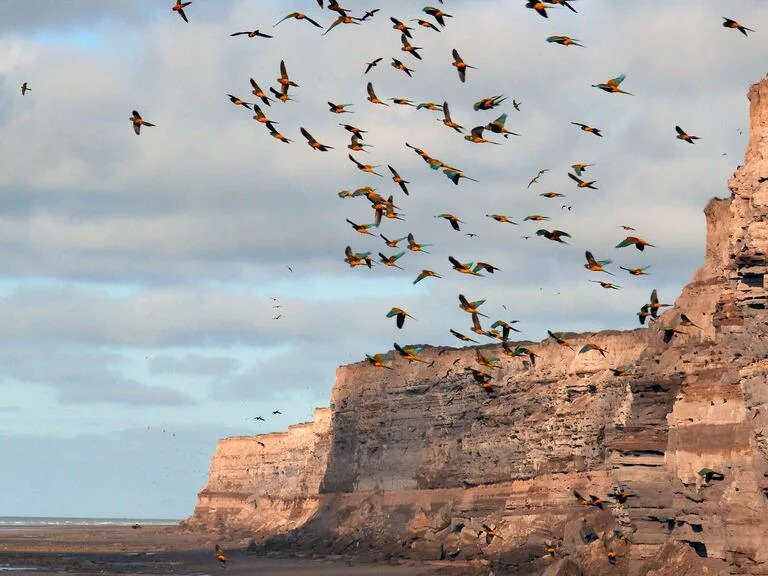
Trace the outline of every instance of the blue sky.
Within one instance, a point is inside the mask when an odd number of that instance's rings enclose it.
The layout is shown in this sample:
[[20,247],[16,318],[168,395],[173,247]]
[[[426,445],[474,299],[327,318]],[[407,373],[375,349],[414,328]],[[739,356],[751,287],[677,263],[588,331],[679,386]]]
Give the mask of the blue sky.
[[[336,366],[391,349],[393,342],[459,345],[447,330],[468,331],[468,317],[457,307],[457,294],[484,299],[490,317],[520,320],[521,338],[541,340],[547,331],[635,327],[637,310],[656,287],[665,301],[673,300],[703,260],[705,224],[702,209],[710,197],[727,195],[726,180],[743,158],[748,126],[746,88],[765,74],[767,5],[756,0],[697,2],[682,0],[659,10],[647,4],[584,0],[572,3],[579,13],[554,8],[546,21],[514,0],[446,0],[444,10],[454,15],[440,33],[417,28],[413,44],[423,47],[423,62],[404,54],[388,17],[422,18],[421,2],[389,0],[372,20],[360,26],[341,26],[325,36],[305,21],[274,22],[298,9],[327,25],[335,16],[312,1],[196,0],[187,10],[189,24],[158,2],[6,0],[0,31],[0,337],[0,458],[15,465],[0,477],[0,511],[18,515],[186,517],[192,511],[218,437],[268,432],[311,418],[312,408],[327,404]],[[350,269],[343,262],[344,247],[393,254],[380,239],[360,236],[344,221],[371,222],[373,216],[364,198],[340,199],[336,192],[368,185],[394,197],[406,220],[381,224],[388,238],[414,233],[418,241],[434,244],[429,255],[406,253],[403,268]],[[471,144],[437,121],[440,114],[394,105],[380,108],[364,100],[369,79],[381,98],[449,101],[454,119],[469,129],[508,112],[507,128],[521,134],[497,146]],[[265,111],[294,143],[280,144],[225,94],[251,99],[249,78],[274,86],[281,58],[300,87],[291,90],[298,103],[275,103]],[[389,179],[360,173],[347,159],[349,136],[337,123],[348,122],[368,130],[366,162],[393,166],[411,183],[408,197]],[[615,262],[608,269],[651,265],[652,277],[611,277],[623,290],[611,293],[588,281],[599,277],[583,269],[585,249]],[[455,186],[404,146],[407,141],[480,180]],[[447,256],[493,263],[502,269],[491,278],[468,278],[451,271]],[[585,175],[598,181],[598,191],[577,190],[566,174],[575,162],[596,163]],[[644,252],[614,247],[624,236],[623,223],[657,246]],[[606,94],[590,86],[622,73],[631,96]],[[539,227],[564,229],[574,236],[567,247],[534,236]],[[391,306],[405,307],[418,319],[399,330],[384,316]],[[474,112],[472,102],[500,93],[510,99],[492,112]],[[452,47],[475,67],[461,84],[451,63]],[[324,154],[311,150],[298,132],[301,126],[335,149]],[[156,126],[135,137],[128,118],[134,108]],[[548,45],[544,38],[558,33],[580,39],[587,48]],[[432,216],[449,211],[467,221],[459,233]],[[757,30],[748,37],[720,26],[724,15]],[[330,115],[328,101],[353,103],[353,115]],[[675,139],[675,124],[701,138],[694,147]],[[276,38],[229,37],[232,32],[260,28]],[[415,69],[412,79],[388,65],[393,56]],[[572,120],[600,127],[603,139],[578,131]],[[520,226],[497,224],[484,215],[508,213]],[[412,285],[422,267],[445,276]],[[542,225],[521,220],[536,212],[552,217]],[[376,7],[376,1],[349,0],[356,11]],[[381,55],[385,59],[366,76],[363,64]],[[561,201],[538,196],[548,190],[567,194]],[[548,167],[539,184],[526,188],[530,178]],[[25,80],[33,90],[22,97],[18,88]]]

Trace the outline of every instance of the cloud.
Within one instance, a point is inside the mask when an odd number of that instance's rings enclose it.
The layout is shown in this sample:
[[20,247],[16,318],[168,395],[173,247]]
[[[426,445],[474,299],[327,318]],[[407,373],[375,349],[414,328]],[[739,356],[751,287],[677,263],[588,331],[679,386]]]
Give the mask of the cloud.
[[188,375],[221,375],[230,373],[236,371],[240,365],[240,361],[234,358],[217,356],[204,356],[196,354],[190,354],[180,358],[169,356],[157,356],[150,359],[149,366],[151,373],[158,374],[170,373]]
[[[423,62],[402,53],[388,13],[406,21],[423,15],[411,2],[396,0],[364,26],[340,26],[325,36],[306,22],[273,23],[295,8],[282,2],[193,3],[187,24],[170,11],[170,2],[36,2],[6,0],[0,31],[0,194],[0,363],[7,387],[18,393],[21,413],[7,412],[9,428],[55,413],[46,423],[51,434],[70,435],[88,430],[114,431],[128,420],[219,423],[247,422],[258,400],[258,410],[284,408],[286,422],[326,399],[336,367],[391,348],[393,342],[459,345],[447,330],[467,331],[471,319],[458,308],[457,294],[486,299],[485,309],[491,318],[520,319],[521,338],[542,339],[547,329],[576,331],[637,327],[636,313],[654,287],[670,302],[703,261],[705,224],[702,210],[709,197],[727,194],[726,180],[742,158],[747,136],[746,86],[764,75],[765,40],[759,33],[746,38],[719,25],[730,4],[681,1],[662,11],[641,3],[577,3],[578,14],[555,9],[546,21],[514,0],[455,0],[449,10],[454,16],[443,31],[415,30]],[[395,239],[412,232],[433,254],[405,253],[402,271],[383,267],[350,269],[343,261],[344,248],[392,254],[379,238],[359,235],[344,221],[371,222],[374,214],[365,198],[341,199],[336,193],[369,185],[394,198],[405,221],[384,220],[378,232]],[[520,133],[497,146],[471,144],[440,123],[438,113],[401,106],[375,106],[364,99],[368,80],[381,97],[450,103],[454,119],[470,130],[508,112],[507,128]],[[231,105],[227,93],[251,99],[249,77],[265,88],[275,84],[281,59],[299,86],[291,91],[297,101],[264,108],[294,144],[278,143],[244,108]],[[347,158],[349,135],[337,123],[348,122],[365,129],[371,153],[355,156],[380,167],[382,178],[358,172]],[[610,260],[621,291],[609,292],[588,281],[602,276],[583,269],[585,249]],[[479,180],[455,186],[404,145],[408,142]],[[486,260],[502,269],[490,278],[465,278],[449,268],[448,254],[464,261]],[[598,182],[596,191],[577,189],[566,173],[575,161],[595,164],[586,175]],[[750,0],[731,15],[748,25],[768,20],[768,5]],[[623,223],[657,246],[641,252],[614,248],[624,236]],[[590,86],[624,72],[630,96],[605,94]],[[399,331],[384,314],[396,304],[419,318]],[[476,68],[462,85],[450,61],[453,47]],[[474,112],[473,102],[500,93],[510,99],[491,113]],[[570,246],[558,245],[535,235],[538,227],[571,232]],[[301,126],[336,149],[324,154],[311,150],[298,132]],[[128,118],[134,108],[156,126],[135,137]],[[553,46],[543,40],[554,33],[582,39],[587,48]],[[229,37],[232,32],[257,27],[274,31],[273,40]],[[466,222],[458,233],[434,215],[450,211]],[[701,138],[694,147],[674,139],[677,124]],[[410,182],[408,197],[389,178],[388,163]],[[632,278],[617,266],[651,266],[652,277]],[[326,102],[352,102],[353,115],[331,115]],[[388,64],[393,55],[416,69],[412,80]],[[571,121],[600,126],[604,139],[581,132]],[[422,267],[445,276],[411,284]],[[508,213],[518,225],[497,224],[484,215]],[[335,15],[312,6],[311,14],[327,25]],[[364,76],[364,63],[381,56],[381,65]],[[535,212],[552,218],[539,224],[522,220]],[[566,198],[549,200],[539,196],[548,190],[564,193]],[[527,187],[530,177],[548,167],[539,184]],[[26,80],[34,90],[22,98],[18,87]],[[92,443],[94,451],[111,449],[108,444]]]
[[52,388],[60,404],[104,404],[141,406],[152,405],[193,405],[193,399],[186,393],[160,385],[149,385],[124,375],[123,358],[118,354],[75,349],[39,349],[8,346],[0,350],[0,362],[4,378]]

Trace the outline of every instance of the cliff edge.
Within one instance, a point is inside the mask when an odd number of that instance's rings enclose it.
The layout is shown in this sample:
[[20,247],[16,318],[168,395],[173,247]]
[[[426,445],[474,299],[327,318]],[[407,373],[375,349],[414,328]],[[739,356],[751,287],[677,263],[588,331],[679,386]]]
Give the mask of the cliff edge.
[[[392,370],[381,370],[362,363],[338,368],[330,409],[317,410],[314,423],[292,427],[285,433],[221,440],[213,459],[209,483],[201,493],[190,525],[242,530],[263,538],[270,549],[289,547],[331,554],[374,550],[376,554],[457,562],[475,560],[492,563],[498,574],[601,575],[768,574],[768,270],[768,183],[758,179],[768,173],[768,78],[750,88],[750,136],[745,162],[729,180],[730,198],[711,200],[706,207],[707,243],[705,262],[671,308],[648,328],[566,336],[569,340],[593,342],[611,351],[607,359],[596,354],[576,354],[551,340],[526,345],[542,357],[535,368],[521,358],[508,358],[497,345],[478,347],[484,353],[501,357],[501,368],[493,370],[495,387],[491,396],[465,376],[463,367],[475,364],[476,348],[424,348],[421,364],[395,359]],[[661,327],[674,326],[683,331],[665,345]],[[685,314],[698,327],[679,327],[680,314]],[[628,375],[615,375],[610,369],[632,364]],[[586,497],[580,504],[574,496],[574,489]]]

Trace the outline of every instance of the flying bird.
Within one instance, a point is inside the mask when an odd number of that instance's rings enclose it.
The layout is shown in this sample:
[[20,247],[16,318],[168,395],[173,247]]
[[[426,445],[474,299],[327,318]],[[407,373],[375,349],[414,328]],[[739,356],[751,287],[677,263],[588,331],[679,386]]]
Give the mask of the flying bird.
[[225,553],[223,549],[221,548],[219,544],[215,544],[214,553],[215,558],[220,562],[223,567],[226,567],[226,565],[228,558]]
[[349,103],[336,104],[329,101],[327,103],[329,106],[329,111],[336,114],[349,113],[353,113],[345,108],[354,105]]
[[250,83],[253,89],[251,93],[261,100],[265,105],[270,106],[270,102],[272,101],[263,91],[258,85],[252,77]]
[[461,273],[470,275],[483,276],[476,271],[472,269],[473,262],[462,263],[452,256],[448,256],[448,259],[452,265],[455,270]]
[[304,128],[300,126],[300,131],[302,135],[306,138],[310,147],[315,150],[322,151],[326,151],[334,148],[320,143]]
[[700,139],[700,137],[695,136],[687,134],[680,126],[675,126],[675,131],[676,129],[677,134],[676,138],[687,142],[691,144],[695,144],[694,140]]
[[389,369],[393,369],[391,367],[384,364],[384,362],[388,360],[392,360],[391,353],[383,354],[378,353],[371,356],[367,354],[365,356],[367,361],[374,367]]
[[529,188],[534,184],[538,183],[540,177],[550,169],[542,169],[538,171],[537,175],[532,178],[529,182],[527,186],[527,188]]
[[325,35],[331,31],[332,29],[341,24],[351,24],[360,25],[359,18],[350,16],[340,12],[340,16],[326,29],[326,31],[322,34]]
[[649,266],[634,268],[627,268],[619,266],[620,269],[627,271],[631,275],[636,276],[647,275],[651,275],[645,271],[651,266],[647,265]]
[[423,248],[428,247],[433,245],[431,244],[424,244],[416,243],[413,234],[409,233],[406,238],[408,242],[408,249],[414,252],[423,252],[428,254],[429,252],[424,251]]
[[408,237],[404,237],[397,239],[391,240],[387,238],[382,234],[380,234],[380,236],[385,242],[387,246],[392,248],[396,248],[401,241],[406,239]]
[[490,264],[485,262],[478,261],[473,268],[473,272],[477,272],[483,270],[491,274],[492,274],[496,271],[501,271],[501,269]]
[[456,67],[458,72],[459,77],[462,83],[466,82],[466,70],[469,68],[476,69],[476,68],[465,63],[461,57],[456,49],[452,49],[452,53],[454,61],[452,65]]
[[357,224],[347,218],[346,221],[351,225],[353,229],[359,233],[363,234],[374,235],[370,232],[370,228],[376,227],[376,223],[366,224]]
[[422,350],[422,347],[414,346],[410,346],[402,347],[395,342],[393,345],[396,351],[402,356],[410,363],[415,362],[413,361],[426,363],[426,361],[422,359],[418,358],[418,354],[420,354]]
[[449,213],[443,213],[433,217],[438,218],[442,218],[448,221],[453,229],[460,232],[460,228],[459,224],[464,222],[454,215]]
[[485,129],[485,126],[476,126],[471,130],[469,135],[465,135],[464,139],[469,141],[473,143],[489,143],[497,145],[501,145],[499,143],[487,139],[483,137],[483,133]]
[[267,122],[266,125],[272,137],[283,142],[287,144],[293,142],[278,131],[271,122]]
[[442,107],[442,110],[444,117],[441,121],[446,126],[453,129],[461,134],[464,128],[460,125],[452,120],[450,113],[449,107],[447,101],[445,101]]
[[359,253],[353,252],[350,246],[345,247],[345,257],[344,261],[351,267],[366,265],[370,269],[373,265],[372,259],[370,256],[370,252]]
[[502,328],[502,341],[507,341],[510,331],[519,332],[521,331],[515,328],[511,324],[519,322],[516,320],[509,322],[510,323],[501,320],[497,320],[491,325],[491,329]]
[[250,38],[259,37],[268,38],[272,38],[274,37],[261,32],[257,29],[258,30],[248,31],[236,32],[229,35],[233,37],[235,36],[246,35]]
[[688,326],[697,328],[701,328],[698,326],[689,319],[686,314],[682,313],[680,315],[680,325],[683,326]]
[[514,135],[519,136],[519,134],[509,131],[504,127],[508,114],[504,113],[484,127],[494,133],[501,134],[506,138],[510,135]]
[[597,181],[591,181],[587,182],[582,180],[577,176],[571,173],[567,173],[569,177],[576,182],[579,188],[587,188],[597,190],[597,188],[593,185]]
[[485,302],[485,298],[477,301],[469,301],[463,294],[459,294],[458,298],[460,303],[460,308],[470,314],[475,315],[482,316],[488,319],[488,316],[479,312],[478,308]]
[[444,168],[443,172],[455,185],[459,184],[460,179],[466,179],[471,181],[478,182],[478,180],[467,176],[461,171],[455,169],[449,168]]
[[672,327],[662,326],[661,329],[663,333],[663,342],[668,343],[671,341],[675,334],[685,334],[685,332],[676,329]]
[[267,118],[262,109],[257,105],[253,103],[253,110],[255,114],[252,119],[264,124],[270,123],[274,124],[278,123]]
[[472,342],[476,343],[478,342],[470,338],[465,335],[458,332],[452,329],[449,329],[450,333],[460,340],[467,342]]
[[545,18],[549,18],[547,12],[546,13],[547,8],[551,8],[553,6],[549,6],[544,2],[536,0],[528,0],[525,6],[527,8],[535,10],[538,14]]
[[403,71],[407,75],[412,78],[412,73],[414,70],[409,68],[401,61],[397,59],[392,58],[391,66],[397,70]]
[[508,223],[516,225],[518,224],[514,222],[508,216],[499,214],[486,214],[486,218],[487,217],[491,218],[501,223]]
[[612,93],[621,93],[629,95],[634,95],[619,88],[619,86],[623,81],[626,77],[625,73],[618,76],[609,80],[604,83],[596,84],[592,85],[592,87],[596,87],[604,91]]
[[558,336],[549,330],[547,330],[548,335],[553,339],[554,339],[557,344],[561,346],[569,348],[574,351],[574,347],[572,345],[562,338]]
[[435,18],[435,19],[441,27],[445,27],[445,23],[444,18],[454,17],[452,15],[445,13],[441,10],[433,7],[426,7],[421,10]]
[[372,82],[367,82],[367,91],[368,95],[367,100],[375,104],[380,104],[386,106],[390,106],[379,99],[375,93]]
[[383,176],[375,171],[378,165],[374,165],[362,164],[356,160],[350,153],[348,157],[356,166],[356,167],[363,172],[370,173],[379,176]]
[[383,57],[379,57],[370,62],[366,62],[366,67],[364,73],[365,74],[367,74],[372,68],[376,67],[379,62],[383,59]]
[[499,104],[508,98],[501,95],[491,97],[482,99],[478,101],[473,104],[473,109],[476,111],[493,109],[495,107],[501,105]]
[[396,317],[396,324],[398,329],[402,329],[406,317],[411,318],[415,320],[415,318],[402,308],[392,307],[390,311],[386,315],[387,318]]
[[641,238],[632,236],[627,236],[623,241],[616,245],[616,248],[626,247],[627,246],[634,245],[639,251],[643,251],[646,246],[655,247],[654,245],[650,244]]
[[591,271],[595,271],[604,272],[613,275],[610,271],[604,270],[603,266],[611,263],[612,261],[610,259],[606,260],[596,260],[590,251],[586,251],[585,255],[587,262],[584,267]]
[[575,125],[580,127],[582,131],[592,133],[597,136],[601,137],[603,136],[598,128],[595,128],[585,124],[575,122],[571,122],[571,124]]
[[611,289],[618,290],[622,287],[621,286],[613,284],[613,283],[596,280],[590,280],[590,282],[597,283],[599,283],[602,287],[606,289]]
[[442,278],[443,277],[431,270],[423,269],[416,278],[412,284],[415,284],[428,277]]
[[736,29],[740,31],[743,35],[748,36],[747,31],[754,32],[754,30],[745,27],[740,24],[736,21],[726,17],[722,17],[724,21],[721,25],[727,28]]
[[25,81],[21,86],[21,92],[23,97],[25,95],[27,91],[31,91],[31,88],[28,87],[28,83]]
[[402,43],[401,51],[408,52],[416,58],[422,61],[422,58],[418,52],[418,50],[423,49],[420,47],[416,47],[410,44],[409,37],[404,34],[401,34],[401,45]]
[[576,45],[574,46],[585,47],[579,40],[571,38],[567,36],[557,35],[546,38],[546,42],[559,44],[565,46]]
[[432,102],[422,102],[424,103],[420,103],[416,106],[417,110],[421,109],[422,108],[433,111],[438,111],[442,110],[442,106]]
[[431,29],[437,32],[440,32],[440,29],[435,26],[435,25],[428,21],[420,19],[411,19],[411,21],[414,21],[421,26],[425,28]]
[[403,34],[407,36],[408,38],[412,38],[410,31],[414,29],[407,26],[402,22],[394,17],[390,17],[390,19],[393,23],[393,29],[399,30]]
[[298,20],[305,20],[311,24],[319,28],[323,28],[320,24],[311,18],[302,13],[298,12],[293,12],[284,17],[277,22],[273,27],[275,27],[282,22],[288,19],[292,18]]
[[388,169],[390,170],[393,175],[392,180],[399,185],[402,191],[407,195],[409,195],[409,191],[408,191],[406,186],[409,182],[404,180],[398,173],[391,165],[387,165]]
[[649,307],[650,313],[653,318],[656,318],[658,313],[659,309],[665,307],[671,307],[671,304],[664,304],[660,303],[658,297],[656,289],[653,289],[651,294]]
[[639,312],[637,312],[638,319],[641,325],[644,325],[647,318],[651,315],[650,308],[648,304],[644,304],[641,308]]
[[188,23],[187,17],[184,11],[184,8],[192,3],[191,1],[185,2],[180,1],[182,0],[177,0],[171,10],[177,12],[184,21]]
[[600,353],[602,357],[606,357],[607,349],[598,345],[594,343],[588,343],[583,345],[579,352],[580,353],[584,353],[589,351],[594,350]]
[[360,129],[356,127],[346,124],[340,124],[342,123],[338,124],[346,129],[345,130],[349,131],[350,132],[355,136],[362,140],[364,138],[363,134],[368,132]]
[[140,135],[140,130],[142,125],[150,127],[154,127],[155,125],[151,123],[145,121],[136,110],[132,110],[132,116],[129,118],[132,122],[134,131],[136,135]]
[[299,87],[299,85],[292,81],[289,77],[286,66],[284,60],[281,60],[280,65],[280,77],[276,79],[279,84],[283,87],[293,86],[294,87]]
[[582,173],[585,172],[588,167],[594,166],[594,164],[575,163],[577,164],[572,164],[571,167],[574,171],[577,176],[581,177]]
[[230,100],[234,105],[246,107],[245,108],[250,110],[251,104],[243,100],[236,96],[229,94],[227,94]]
[[401,252],[397,254],[391,256],[387,256],[379,252],[378,254],[380,258],[380,262],[384,264],[389,267],[395,267],[401,269],[404,269],[395,262],[406,253],[405,252]]
[[549,231],[545,229],[537,230],[536,235],[541,236],[553,241],[565,244],[569,244],[563,240],[562,241],[562,237],[571,237],[569,233],[554,229],[556,230]]

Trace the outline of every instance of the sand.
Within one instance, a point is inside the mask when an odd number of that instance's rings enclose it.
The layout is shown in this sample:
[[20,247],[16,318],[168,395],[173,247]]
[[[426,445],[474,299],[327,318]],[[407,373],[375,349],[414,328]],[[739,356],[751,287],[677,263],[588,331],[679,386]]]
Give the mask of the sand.
[[[217,575],[238,576],[269,575],[292,576],[426,576],[437,573],[440,567],[435,564],[410,562],[397,564],[362,564],[348,558],[340,559],[267,558],[262,555],[246,553],[241,541],[229,542],[214,535],[185,532],[175,527],[150,526],[134,529],[128,526],[37,526],[0,529],[0,575],[67,574]],[[226,550],[229,558],[225,569],[213,556],[213,545],[218,542]]]

